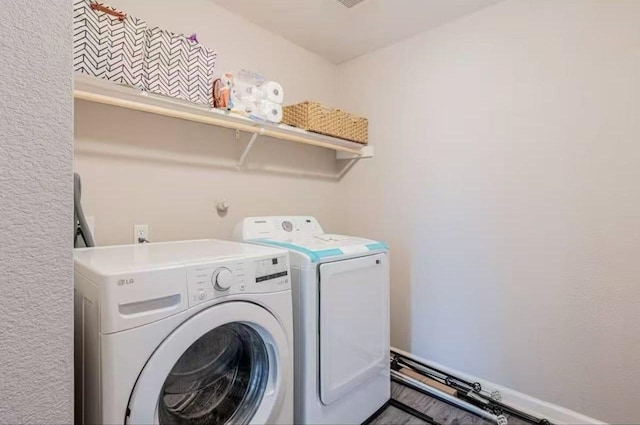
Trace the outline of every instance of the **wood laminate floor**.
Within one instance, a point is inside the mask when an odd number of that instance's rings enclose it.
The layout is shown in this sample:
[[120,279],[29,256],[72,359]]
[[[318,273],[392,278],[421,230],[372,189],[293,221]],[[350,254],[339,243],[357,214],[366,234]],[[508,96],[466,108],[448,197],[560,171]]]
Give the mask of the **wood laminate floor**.
[[[432,418],[436,422],[443,425],[496,425],[476,415],[475,415],[404,386],[395,382],[391,382],[391,392],[392,398]],[[378,425],[393,424],[403,425],[404,424],[417,425],[422,425],[427,423],[418,418],[392,406],[390,406],[370,423]],[[528,423],[512,417],[507,416],[509,425],[528,425]]]

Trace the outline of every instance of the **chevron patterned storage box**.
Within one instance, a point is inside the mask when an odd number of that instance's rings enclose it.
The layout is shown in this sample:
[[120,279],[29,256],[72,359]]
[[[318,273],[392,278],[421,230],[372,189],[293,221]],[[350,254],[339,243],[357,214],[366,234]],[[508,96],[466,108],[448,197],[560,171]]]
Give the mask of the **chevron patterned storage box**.
[[164,95],[200,104],[205,104],[213,106],[212,88],[213,84],[213,75],[216,56],[215,52],[198,43],[160,28],[148,28],[146,39],[146,53],[144,63],[146,89],[150,92]]
[[106,6],[91,0],[74,0],[74,16],[73,20],[74,40],[74,70],[87,74],[107,79],[122,84],[144,88],[144,71],[145,41],[147,25],[145,21]]

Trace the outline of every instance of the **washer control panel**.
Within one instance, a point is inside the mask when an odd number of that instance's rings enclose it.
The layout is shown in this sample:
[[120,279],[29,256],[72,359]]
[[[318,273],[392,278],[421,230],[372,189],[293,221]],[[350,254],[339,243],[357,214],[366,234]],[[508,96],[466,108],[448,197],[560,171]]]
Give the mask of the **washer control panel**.
[[216,262],[192,265],[187,267],[187,281],[189,301],[189,306],[193,306],[210,300],[234,294],[251,293],[266,293],[287,290],[291,288],[291,281],[288,254],[284,253],[276,255]]

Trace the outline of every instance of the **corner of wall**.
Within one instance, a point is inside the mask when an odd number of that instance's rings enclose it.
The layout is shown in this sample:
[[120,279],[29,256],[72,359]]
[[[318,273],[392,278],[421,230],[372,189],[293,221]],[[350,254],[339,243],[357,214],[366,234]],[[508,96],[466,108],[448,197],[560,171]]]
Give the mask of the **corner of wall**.
[[12,1],[3,4],[0,26],[3,30],[3,41],[0,45],[0,56],[4,62],[0,69],[0,108],[3,112],[0,134],[1,177],[0,182],[0,201],[2,287],[0,335],[0,357],[2,361],[2,384],[0,391],[0,423],[71,423],[73,419],[73,368],[72,197],[72,76],[71,33],[72,7],[68,0],[34,0],[27,3]]

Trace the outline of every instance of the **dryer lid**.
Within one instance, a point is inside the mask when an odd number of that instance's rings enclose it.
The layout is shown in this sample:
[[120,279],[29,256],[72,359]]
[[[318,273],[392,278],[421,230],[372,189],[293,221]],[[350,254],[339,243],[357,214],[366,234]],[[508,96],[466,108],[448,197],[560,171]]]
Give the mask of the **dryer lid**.
[[369,239],[335,234],[325,234],[323,233],[301,238],[281,239],[255,239],[250,241],[252,242],[282,248],[301,253],[307,256],[311,262],[316,263],[328,257],[335,257],[348,256],[360,254],[366,254],[388,250],[386,243]]
[[[238,240],[287,249],[293,252],[301,253],[304,259],[316,263],[327,257],[334,259],[343,256],[352,256],[360,254],[368,254],[373,251],[378,252],[388,250],[387,245],[383,242],[357,237],[325,233],[319,222],[313,216],[268,216],[264,217],[248,217],[244,219],[236,226],[235,235]],[[295,262],[295,256],[291,259]]]

